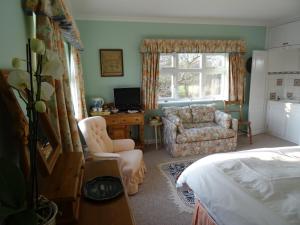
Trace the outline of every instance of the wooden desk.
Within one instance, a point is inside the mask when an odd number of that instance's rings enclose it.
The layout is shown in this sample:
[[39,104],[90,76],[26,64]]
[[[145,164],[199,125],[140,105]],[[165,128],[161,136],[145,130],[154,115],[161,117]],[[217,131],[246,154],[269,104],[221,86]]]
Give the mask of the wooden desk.
[[109,136],[113,139],[117,139],[130,138],[130,126],[137,125],[139,129],[138,139],[136,141],[135,139],[136,147],[143,150],[144,146],[144,114],[143,112],[133,113],[129,113],[123,112],[121,113],[112,114],[104,116],[103,116],[106,120],[108,132]]
[[[128,197],[125,191],[123,194],[115,199],[103,202],[96,203],[84,199],[84,197],[81,198],[79,220],[78,225],[135,225],[134,218],[131,212],[130,207],[128,203]],[[84,182],[98,176],[103,176],[107,175],[114,176],[121,176],[117,161],[115,160],[105,160],[101,161],[94,161],[86,162],[85,167]]]

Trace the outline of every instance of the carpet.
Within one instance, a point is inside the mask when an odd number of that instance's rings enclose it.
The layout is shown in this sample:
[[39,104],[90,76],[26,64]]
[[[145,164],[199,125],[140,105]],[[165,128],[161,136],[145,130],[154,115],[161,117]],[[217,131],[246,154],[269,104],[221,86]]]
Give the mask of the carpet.
[[158,165],[161,172],[167,179],[170,189],[170,196],[169,196],[173,201],[181,212],[185,212],[192,213],[193,211],[195,202],[194,201],[194,194],[192,190],[190,188],[186,187],[180,188],[176,188],[176,181],[179,176],[183,171],[186,168],[195,161],[198,159],[190,159],[188,160],[183,160],[163,163]]

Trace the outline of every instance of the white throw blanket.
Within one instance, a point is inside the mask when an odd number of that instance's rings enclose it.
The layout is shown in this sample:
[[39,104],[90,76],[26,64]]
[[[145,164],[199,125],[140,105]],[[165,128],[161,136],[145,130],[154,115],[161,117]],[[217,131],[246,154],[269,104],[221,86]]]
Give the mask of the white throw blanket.
[[218,154],[208,156],[199,160],[186,169],[179,178],[176,185],[179,187],[185,183],[192,188],[198,198],[200,198],[208,210],[220,225],[249,225],[283,225],[300,224],[300,147],[283,147],[285,148],[262,149],[238,152]]

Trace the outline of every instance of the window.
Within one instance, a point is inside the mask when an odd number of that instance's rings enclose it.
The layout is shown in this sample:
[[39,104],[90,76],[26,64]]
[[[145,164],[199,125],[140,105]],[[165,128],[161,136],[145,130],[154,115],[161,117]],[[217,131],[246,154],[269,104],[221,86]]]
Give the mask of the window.
[[74,113],[75,118],[78,119],[79,119],[79,112],[80,108],[79,107],[79,103],[78,99],[80,98],[80,93],[77,91],[79,90],[78,83],[78,79],[76,79],[76,73],[77,75],[76,66],[75,55],[73,55],[72,47],[68,44],[69,43],[64,42],[65,48],[65,52],[67,60],[67,66],[69,78],[70,89],[71,93],[71,97]]
[[197,53],[175,53],[171,54],[160,54],[160,62],[159,89],[158,91],[159,101],[179,101],[202,100],[224,100],[228,99],[228,53],[207,53],[203,54]]

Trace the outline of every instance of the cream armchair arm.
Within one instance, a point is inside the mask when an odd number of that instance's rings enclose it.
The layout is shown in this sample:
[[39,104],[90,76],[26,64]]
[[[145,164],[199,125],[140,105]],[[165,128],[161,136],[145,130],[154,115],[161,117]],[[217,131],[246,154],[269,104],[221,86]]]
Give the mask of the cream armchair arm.
[[93,159],[91,160],[97,159],[95,160],[100,159],[116,159],[120,158],[120,154],[114,153],[100,152],[96,152],[98,153],[90,153],[89,152],[88,159]]
[[123,168],[126,164],[120,155],[121,154],[113,153],[99,152],[97,153],[89,153],[88,158],[87,156],[86,161],[93,161],[110,160],[117,160],[120,167],[121,168]]
[[120,139],[116,140],[112,140],[113,144],[113,150],[115,153],[124,151],[133,150],[135,146],[135,142],[131,139]]

